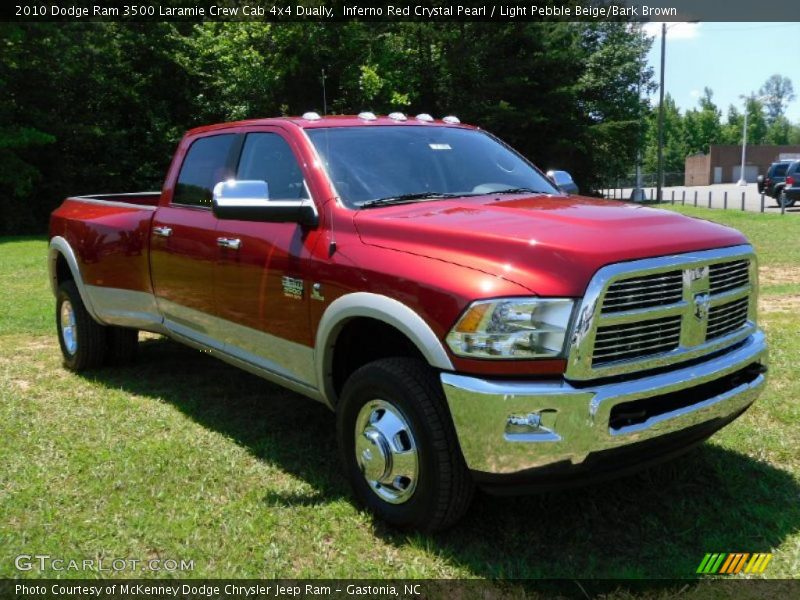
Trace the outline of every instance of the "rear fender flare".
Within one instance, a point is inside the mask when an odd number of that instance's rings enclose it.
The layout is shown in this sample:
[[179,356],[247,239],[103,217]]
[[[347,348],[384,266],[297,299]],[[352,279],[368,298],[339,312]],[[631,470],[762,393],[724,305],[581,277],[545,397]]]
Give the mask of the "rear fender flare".
[[59,256],[62,256],[66,261],[77,287],[82,300],[89,314],[99,323],[104,323],[98,316],[85,285],[80,271],[75,253],[67,240],[60,236],[55,236],[50,240],[48,258],[48,269],[51,289],[55,297],[58,291],[57,263]]

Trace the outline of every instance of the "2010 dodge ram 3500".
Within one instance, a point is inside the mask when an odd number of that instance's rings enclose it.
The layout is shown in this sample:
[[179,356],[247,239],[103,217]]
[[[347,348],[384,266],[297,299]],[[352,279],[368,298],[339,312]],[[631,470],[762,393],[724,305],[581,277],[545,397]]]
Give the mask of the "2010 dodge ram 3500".
[[208,126],[188,132],[178,147],[161,192],[67,198],[51,217],[49,261],[58,335],[66,366],[77,371],[132,356],[140,329],[164,334],[328,405],[335,412],[343,467],[359,500],[392,524],[429,530],[450,526],[467,509],[475,484],[498,492],[572,484],[628,471],[680,454],[742,414],[765,386],[766,340],[756,323],[757,267],[752,247],[739,232],[719,225],[647,207],[562,194],[539,170],[492,135],[449,118],[362,115],[324,118],[309,112],[301,118],[264,119]]

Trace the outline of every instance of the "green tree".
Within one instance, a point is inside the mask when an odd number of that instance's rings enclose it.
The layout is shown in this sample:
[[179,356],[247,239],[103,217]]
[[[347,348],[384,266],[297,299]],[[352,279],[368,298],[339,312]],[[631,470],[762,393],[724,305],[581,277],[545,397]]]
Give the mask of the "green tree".
[[[764,144],[767,137],[768,127],[764,112],[764,105],[752,94],[745,102],[747,113],[747,144]],[[723,129],[722,138],[724,144],[742,144],[743,121],[744,117],[735,106],[731,105],[728,111],[727,122]]]
[[718,143],[722,136],[721,112],[713,101],[713,93],[711,89],[706,87],[700,100],[698,109],[691,109],[686,112],[684,118],[684,128],[686,139],[686,150],[688,154],[703,153],[708,153],[710,145]]
[[[665,173],[683,172],[685,167],[685,159],[688,153],[683,118],[674,100],[670,95],[666,93],[664,101],[663,152]],[[658,147],[658,106],[655,106],[649,118],[646,137],[646,150],[644,156],[644,169],[649,172],[656,172],[658,163],[657,157]]]
[[641,97],[656,88],[652,83],[652,69],[647,66],[646,57],[652,41],[638,28],[619,23],[585,24],[583,43],[588,55],[585,69],[579,81],[581,88],[581,105],[590,118],[589,143],[605,166],[599,170],[609,177],[623,176],[629,172],[635,163],[637,150],[644,136],[646,105]]
[[773,123],[779,118],[785,115],[785,110],[788,103],[794,100],[795,96],[792,81],[787,77],[776,74],[772,74],[759,90],[759,95],[765,97],[765,107],[767,114],[767,120],[769,124]]
[[765,137],[765,143],[778,145],[789,144],[792,131],[792,125],[784,115],[780,115],[770,123],[769,123]]
[[495,132],[541,166],[573,170],[584,190],[632,169],[644,108],[639,98],[652,88],[652,74],[645,64],[650,41],[637,26],[624,23],[533,23],[515,24],[414,22],[400,23],[179,23],[62,23],[0,24],[0,88],[8,99],[0,108],[0,227],[5,231],[42,229],[51,210],[68,194],[158,189],[177,141],[187,128],[212,122],[316,111],[352,113],[367,109],[382,113],[399,110],[440,115],[452,113]]

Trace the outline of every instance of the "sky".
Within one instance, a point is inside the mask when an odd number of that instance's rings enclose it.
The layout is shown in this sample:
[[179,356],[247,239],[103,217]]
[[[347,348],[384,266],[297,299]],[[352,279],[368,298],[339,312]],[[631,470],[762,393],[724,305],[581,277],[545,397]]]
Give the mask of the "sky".
[[[789,77],[792,81],[797,98],[788,105],[786,115],[794,123],[800,122],[800,73],[798,67],[800,32],[800,22],[791,23],[773,22],[764,23],[754,22],[703,22],[699,23],[668,23],[666,40],[665,92],[671,95],[682,112],[698,106],[698,99],[705,87],[712,88],[714,102],[722,111],[724,121],[730,104],[734,104],[741,110],[743,103],[739,96],[757,92],[770,75],[777,74]],[[659,79],[661,48],[661,23],[648,23],[644,30],[655,39],[649,54],[649,63],[654,69],[656,83]],[[658,102],[658,91],[653,96],[654,103]]]

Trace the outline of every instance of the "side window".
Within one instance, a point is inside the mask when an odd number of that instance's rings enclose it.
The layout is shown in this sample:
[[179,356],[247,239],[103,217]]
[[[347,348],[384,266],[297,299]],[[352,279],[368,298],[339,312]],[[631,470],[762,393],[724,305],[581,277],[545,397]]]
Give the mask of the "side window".
[[236,137],[233,133],[200,138],[193,142],[187,153],[180,171],[176,187],[173,196],[172,203],[186,205],[211,207],[213,188],[217,183],[233,176],[232,170],[228,166],[230,153]]
[[238,167],[237,180],[256,180],[267,181],[270,199],[275,200],[294,200],[307,199],[308,195],[300,166],[288,143],[279,135],[271,133],[250,133],[246,137]]

